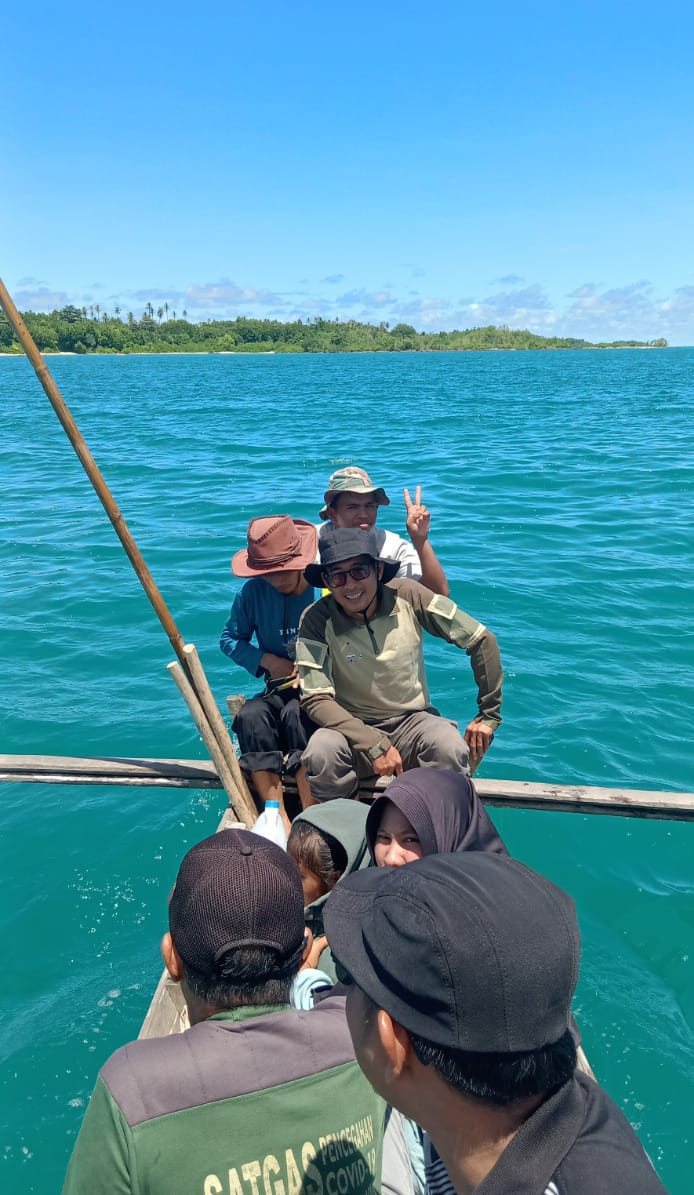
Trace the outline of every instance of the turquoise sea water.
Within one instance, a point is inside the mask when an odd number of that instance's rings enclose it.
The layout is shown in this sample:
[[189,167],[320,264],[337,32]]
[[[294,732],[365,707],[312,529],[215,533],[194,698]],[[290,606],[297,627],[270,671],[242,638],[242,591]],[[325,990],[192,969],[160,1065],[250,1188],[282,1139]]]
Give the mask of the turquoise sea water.
[[[59,358],[49,364],[185,638],[196,643],[220,706],[227,692],[254,690],[216,648],[235,587],[228,564],[252,514],[279,512],[315,519],[328,475],[341,463],[358,462],[389,490],[393,504],[378,519],[396,531],[404,527],[401,486],[419,484],[433,513],[432,536],[460,605],[496,630],[506,670],[504,723],[481,772],[482,776],[694,791],[694,650],[691,637],[694,431],[694,349],[657,351],[319,356]],[[165,925],[166,896],[184,849],[215,828],[224,804],[223,794],[157,789],[0,785],[3,894],[0,927],[5,966],[0,993],[0,1188],[10,1193],[57,1192],[98,1067],[115,1048],[136,1035],[161,968],[157,946]],[[201,757],[205,751],[165,667],[172,650],[27,361],[3,358],[0,362],[2,615],[0,622],[2,751],[14,753]],[[686,824],[533,812],[493,811],[510,850],[569,890],[578,902],[585,952],[575,1008],[594,1070],[636,1128],[671,1193],[691,1191],[694,1072],[694,827]],[[469,662],[451,648],[431,641],[427,648],[432,692],[441,710],[465,724],[475,710]]]

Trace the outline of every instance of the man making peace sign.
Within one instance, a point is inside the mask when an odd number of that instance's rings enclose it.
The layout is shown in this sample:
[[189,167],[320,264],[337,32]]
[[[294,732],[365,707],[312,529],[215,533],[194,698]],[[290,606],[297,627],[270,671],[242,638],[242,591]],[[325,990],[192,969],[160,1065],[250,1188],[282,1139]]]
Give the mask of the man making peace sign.
[[325,523],[340,528],[358,528],[375,531],[379,556],[398,562],[397,577],[418,579],[434,593],[448,596],[449,588],[445,574],[428,538],[431,518],[429,510],[421,501],[421,486],[417,484],[413,503],[408,489],[403,490],[407,515],[406,526],[411,542],[392,532],[375,527],[379,506],[389,505],[390,501],[384,489],[373,485],[369,475],[360,467],[348,466],[337,470],[330,478],[324,496],[325,505],[320,512],[320,518],[326,522],[319,528],[319,549],[321,533],[325,530]]

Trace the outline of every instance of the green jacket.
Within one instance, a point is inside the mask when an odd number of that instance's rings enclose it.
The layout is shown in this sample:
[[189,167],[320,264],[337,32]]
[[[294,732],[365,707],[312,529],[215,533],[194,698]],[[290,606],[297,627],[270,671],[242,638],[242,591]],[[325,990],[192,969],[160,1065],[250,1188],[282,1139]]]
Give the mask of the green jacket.
[[306,610],[301,619],[296,654],[304,710],[318,726],[341,732],[355,751],[367,752],[377,747],[387,750],[390,743],[377,723],[431,706],[422,647],[424,631],[468,653],[478,691],[478,717],[494,730],[500,725],[503,675],[496,637],[488,629],[456,606],[449,598],[436,594],[414,580],[395,579],[379,587],[377,610],[368,624],[357,622],[344,613],[332,595],[321,598]]
[[65,1195],[302,1195],[369,1195],[380,1190],[385,1105],[361,1073],[355,1060],[345,1018],[343,998],[330,997],[308,1013],[281,1007],[243,1008],[220,1013],[181,1034],[131,1043],[115,1053],[102,1069],[74,1148],[63,1191]]

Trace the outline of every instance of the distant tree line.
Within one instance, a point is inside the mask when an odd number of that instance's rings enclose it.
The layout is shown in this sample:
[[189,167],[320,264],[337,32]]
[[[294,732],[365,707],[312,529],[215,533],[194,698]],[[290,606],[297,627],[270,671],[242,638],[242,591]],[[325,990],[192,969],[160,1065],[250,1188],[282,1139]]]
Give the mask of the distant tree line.
[[[180,316],[166,303],[155,309],[149,302],[139,318],[117,306],[111,315],[98,304],[88,307],[67,306],[49,313],[23,312],[25,322],[41,352],[97,353],[256,352],[297,352],[420,351],[616,348],[620,347],[665,348],[668,342],[662,338],[648,342],[625,340],[594,344],[582,339],[540,336],[529,331],[490,326],[447,332],[420,332],[406,323],[374,325],[353,320],[302,319],[286,323],[275,320],[240,317],[233,320],[208,320],[197,324],[188,321],[185,309]],[[0,352],[22,351],[4,314],[0,310]]]

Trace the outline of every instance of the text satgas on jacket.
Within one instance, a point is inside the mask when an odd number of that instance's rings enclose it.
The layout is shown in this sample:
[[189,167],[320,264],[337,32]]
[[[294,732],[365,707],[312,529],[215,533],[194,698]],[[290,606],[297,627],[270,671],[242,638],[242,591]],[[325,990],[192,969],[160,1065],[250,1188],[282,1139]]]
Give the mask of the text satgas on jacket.
[[305,1141],[300,1149],[286,1148],[283,1158],[272,1154],[228,1169],[224,1176],[208,1173],[203,1182],[203,1195],[374,1195],[378,1188],[375,1182],[376,1156],[372,1118],[369,1116],[332,1134],[320,1137],[317,1148],[312,1141]]

